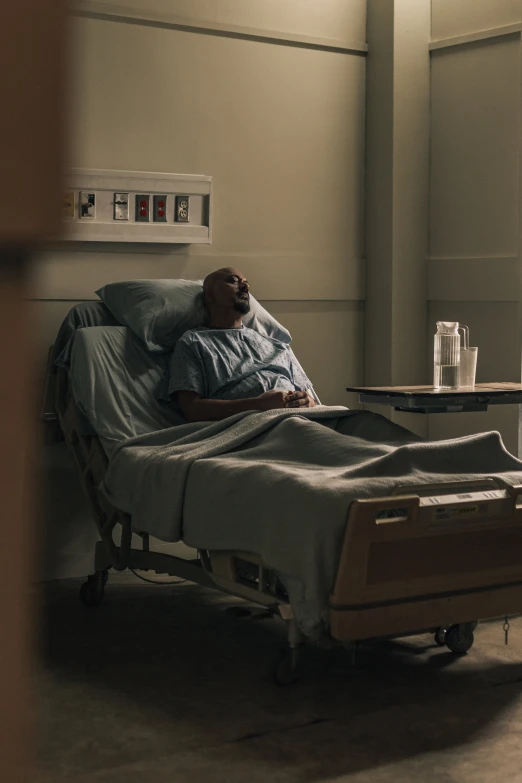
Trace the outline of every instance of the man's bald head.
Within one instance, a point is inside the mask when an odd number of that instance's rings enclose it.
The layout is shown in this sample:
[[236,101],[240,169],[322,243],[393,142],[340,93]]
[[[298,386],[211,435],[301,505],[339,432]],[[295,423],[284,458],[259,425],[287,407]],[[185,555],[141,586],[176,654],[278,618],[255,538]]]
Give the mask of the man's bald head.
[[248,313],[250,309],[249,287],[248,282],[242,273],[231,267],[225,267],[208,274],[203,283],[203,297],[205,305],[210,317],[211,324],[218,322],[220,326],[224,323],[240,321],[242,316]]
[[212,293],[211,292],[216,282],[217,282],[223,279],[228,275],[233,273],[237,271],[232,268],[228,267],[224,267],[214,271],[208,274],[205,278],[203,282],[203,295],[206,301],[207,296]]

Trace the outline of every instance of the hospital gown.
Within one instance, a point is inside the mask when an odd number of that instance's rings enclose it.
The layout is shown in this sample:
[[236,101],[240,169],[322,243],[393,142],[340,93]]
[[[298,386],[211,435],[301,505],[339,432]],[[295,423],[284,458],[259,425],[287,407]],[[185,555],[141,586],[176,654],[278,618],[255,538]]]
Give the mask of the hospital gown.
[[179,391],[192,391],[205,398],[226,400],[256,397],[270,390],[291,390],[308,391],[313,395],[312,385],[288,345],[279,341],[266,337],[251,329],[244,326],[240,328],[214,329],[203,327],[186,332],[178,342],[172,356],[169,371],[169,396]]

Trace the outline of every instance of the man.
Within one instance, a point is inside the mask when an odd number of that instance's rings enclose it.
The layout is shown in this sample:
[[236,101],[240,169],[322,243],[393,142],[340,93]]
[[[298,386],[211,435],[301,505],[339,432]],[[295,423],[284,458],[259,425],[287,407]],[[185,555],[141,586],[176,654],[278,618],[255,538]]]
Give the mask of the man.
[[175,396],[185,418],[190,422],[220,420],[241,412],[289,408],[310,408],[317,404],[312,395],[312,385],[287,345],[243,326],[242,319],[250,310],[249,284],[243,275],[233,268],[222,268],[208,275],[203,284],[203,297],[208,316],[208,326],[187,331],[176,345],[171,362],[169,394]]

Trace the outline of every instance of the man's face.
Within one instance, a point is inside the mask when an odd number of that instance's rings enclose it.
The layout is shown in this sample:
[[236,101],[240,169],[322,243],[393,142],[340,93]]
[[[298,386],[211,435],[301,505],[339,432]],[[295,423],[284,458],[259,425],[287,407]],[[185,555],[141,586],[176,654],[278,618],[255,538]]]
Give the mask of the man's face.
[[212,288],[212,299],[215,305],[220,308],[232,309],[243,315],[247,314],[250,309],[249,285],[247,280],[241,273],[234,269],[226,269],[215,282]]

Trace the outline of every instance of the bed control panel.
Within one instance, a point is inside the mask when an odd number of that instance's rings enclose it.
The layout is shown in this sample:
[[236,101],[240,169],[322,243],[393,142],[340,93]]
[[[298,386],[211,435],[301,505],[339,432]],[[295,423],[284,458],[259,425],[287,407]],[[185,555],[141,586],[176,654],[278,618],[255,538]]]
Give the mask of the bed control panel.
[[67,187],[63,199],[63,240],[171,243],[212,243],[212,178],[204,175],[182,175],[151,172],[81,169],[72,169],[69,173]]
[[436,527],[445,526],[449,527],[480,523],[482,520],[490,522],[493,515],[499,518],[509,517],[513,511],[513,499],[507,490],[489,490],[477,492],[466,492],[455,494],[420,498],[420,507],[429,509],[430,513],[422,515],[421,519],[430,527]]
[[[514,499],[512,494],[506,490],[496,489],[480,491],[472,491],[450,494],[443,494],[419,497],[418,519],[414,524],[420,528],[447,528],[449,532],[491,523],[492,518],[498,520],[512,517],[514,509]],[[398,497],[397,506],[382,508],[376,515],[375,520],[377,525],[387,525],[395,523],[402,523],[411,524],[413,508],[411,504],[403,507]],[[521,508],[517,500],[516,505],[517,510]]]

